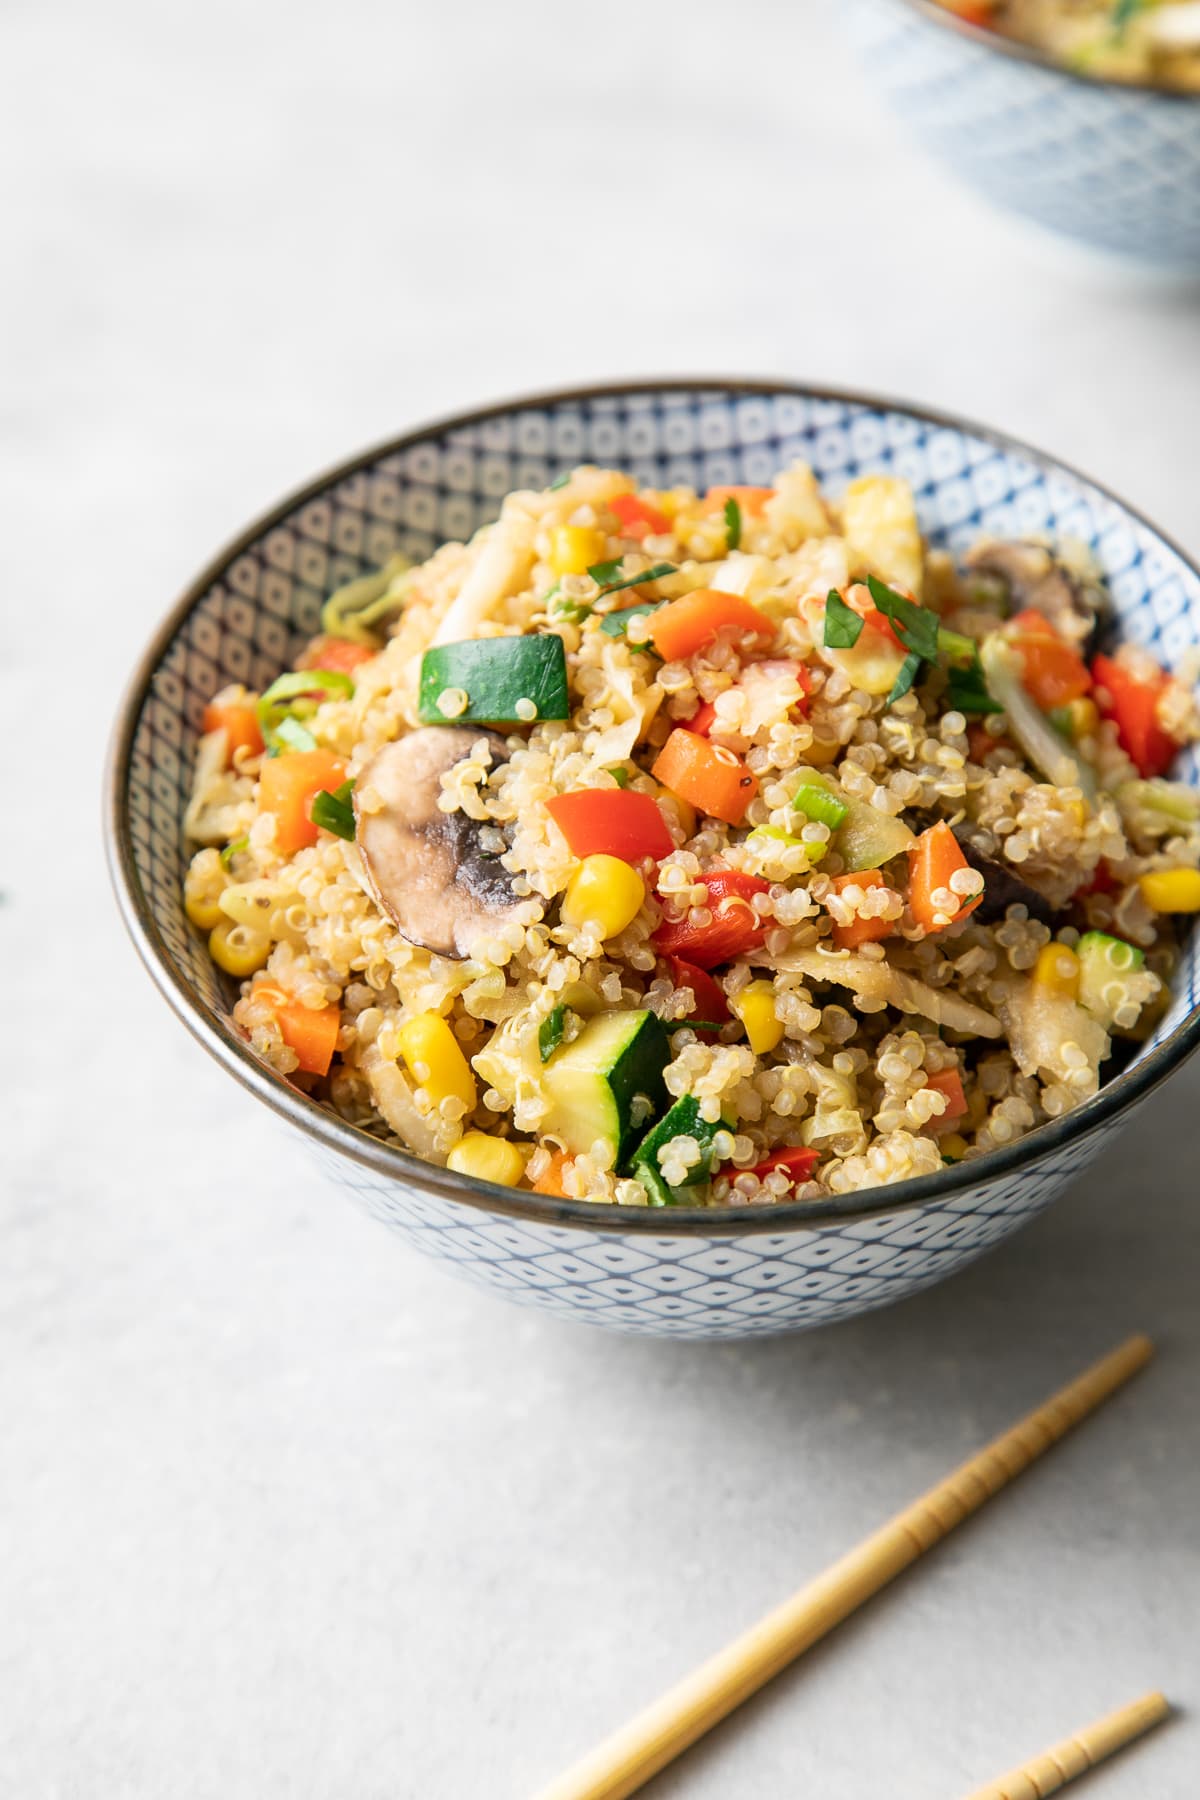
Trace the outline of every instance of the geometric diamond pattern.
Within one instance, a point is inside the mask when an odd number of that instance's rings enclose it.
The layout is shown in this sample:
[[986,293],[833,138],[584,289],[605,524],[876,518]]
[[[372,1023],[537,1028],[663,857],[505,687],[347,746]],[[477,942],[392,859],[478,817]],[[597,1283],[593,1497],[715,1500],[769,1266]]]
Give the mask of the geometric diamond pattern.
[[[810,461],[831,495],[864,471],[898,472],[912,481],[924,530],[934,542],[961,552],[977,535],[1040,531],[1079,538],[1092,547],[1109,580],[1122,631],[1172,661],[1200,640],[1200,574],[1148,524],[1080,476],[976,428],[891,405],[772,384],[663,385],[530,400],[430,428],[339,469],[253,527],[235,549],[207,570],[161,632],[126,704],[113,760],[114,871],[120,900],[148,967],[182,1018],[236,1075],[305,1130],[328,1168],[376,1214],[449,1269],[517,1299],[621,1329],[696,1337],[763,1334],[849,1316],[926,1287],[977,1256],[1039,1210],[1101,1148],[1119,1104],[1110,1088],[1060,1126],[1047,1127],[974,1186],[960,1187],[965,1171],[814,1208],[695,1216],[560,1204],[483,1187],[426,1167],[330,1118],[253,1060],[229,1022],[231,990],[182,912],[182,819],[204,703],[230,679],[265,686],[313,631],[330,590],[401,550],[416,558],[490,520],[510,488],[544,485],[581,460],[622,465],[650,485],[764,483],[797,457]],[[1161,1051],[1141,1080],[1123,1077],[1117,1088],[1131,1097],[1199,1032],[1200,957],[1194,952],[1178,972],[1171,1009],[1133,1069]],[[1200,782],[1194,755],[1179,773]]]
[[1083,79],[998,38],[992,46],[975,40],[948,21],[927,17],[917,5],[888,0],[854,0],[844,9],[869,74],[937,156],[994,202],[1102,249],[1181,271],[1200,271],[1200,101],[1196,97]]

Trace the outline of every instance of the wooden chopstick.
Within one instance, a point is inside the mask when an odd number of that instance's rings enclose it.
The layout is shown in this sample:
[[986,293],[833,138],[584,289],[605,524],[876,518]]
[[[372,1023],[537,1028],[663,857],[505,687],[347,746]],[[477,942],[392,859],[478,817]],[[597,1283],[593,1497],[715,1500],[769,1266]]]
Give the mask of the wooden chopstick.
[[974,1791],[966,1800],[1043,1800],[1163,1722],[1170,1715],[1171,1707],[1162,1692],[1152,1692],[1085,1727],[996,1780]]
[[1154,1353],[1150,1338],[1139,1334],[1127,1340],[986,1446],[798,1592],[691,1673],[539,1793],[536,1800],[624,1800],[996,1494],[1141,1369]]

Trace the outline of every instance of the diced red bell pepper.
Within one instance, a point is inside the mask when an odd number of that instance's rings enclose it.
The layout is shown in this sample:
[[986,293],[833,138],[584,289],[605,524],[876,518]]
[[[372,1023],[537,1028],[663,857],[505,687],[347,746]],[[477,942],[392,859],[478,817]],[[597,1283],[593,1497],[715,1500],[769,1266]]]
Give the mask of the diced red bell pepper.
[[350,674],[364,662],[373,658],[377,653],[374,649],[346,638],[325,634],[313,637],[294,665],[297,670],[317,670]]
[[1048,712],[1088,693],[1092,685],[1092,675],[1076,650],[1057,631],[1045,615],[1031,608],[1016,615],[1010,622],[1007,633],[1021,658],[1023,686],[1040,709]]
[[931,1124],[943,1124],[964,1117],[969,1110],[959,1070],[953,1067],[927,1075],[925,1086],[942,1094],[948,1102],[946,1109]]
[[648,856],[657,860],[670,855],[675,846],[655,797],[634,790],[590,789],[569,792],[547,800],[547,808],[576,856],[584,857],[594,854],[608,854],[633,864]]
[[696,964],[675,956],[668,956],[666,960],[671,968],[672,978],[678,988],[689,988],[694,994],[693,1012],[688,1017],[722,1025],[730,1016],[727,1002],[723,990],[708,972]]
[[641,495],[633,494],[622,494],[609,501],[609,508],[617,518],[622,528],[623,535],[640,539],[648,535],[660,536],[669,534],[672,529],[671,521],[664,513]]
[[1159,724],[1157,713],[1159,702],[1171,678],[1160,669],[1154,678],[1143,679],[1116,659],[1100,654],[1093,659],[1092,672],[1095,688],[1094,698],[1103,717],[1115,720],[1120,742],[1144,779],[1165,775],[1181,745]]
[[793,1147],[775,1151],[756,1165],[750,1172],[761,1180],[777,1169],[783,1169],[789,1176],[794,1187],[809,1181],[820,1159],[820,1153],[815,1149],[804,1147]]
[[707,925],[694,926],[686,919],[676,922],[664,921],[652,936],[651,943],[664,956],[681,956],[703,969],[709,969],[763,945],[767,928],[751,904],[753,897],[769,892],[769,883],[755,876],[732,870],[713,870],[702,877],[708,888],[707,908],[713,915]]

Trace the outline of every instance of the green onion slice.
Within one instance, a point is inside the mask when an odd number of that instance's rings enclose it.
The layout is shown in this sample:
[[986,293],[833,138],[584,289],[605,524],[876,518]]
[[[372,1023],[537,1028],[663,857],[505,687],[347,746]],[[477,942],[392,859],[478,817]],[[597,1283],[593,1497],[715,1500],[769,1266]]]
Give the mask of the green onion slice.
[[229,843],[220,851],[219,860],[222,866],[227,870],[231,867],[232,861],[235,856],[249,847],[249,835],[242,835]]
[[355,818],[350,799],[354,785],[353,780],[347,780],[333,791],[323,790],[314,797],[310,810],[310,817],[315,824],[347,841],[354,841],[356,828]]
[[849,810],[848,806],[815,780],[802,780],[793,794],[793,807],[813,821],[827,825],[831,830],[835,830],[845,821]]
[[315,740],[302,744],[294,741],[296,734],[282,729],[286,721],[299,721],[312,716],[325,701],[336,698],[348,698],[354,693],[354,684],[348,676],[338,671],[309,670],[289,672],[280,676],[257,701],[256,714],[260,731],[269,750],[276,755],[283,749],[314,748]]
[[740,546],[742,531],[742,518],[740,506],[735,498],[731,496],[726,501],[723,509],[728,551],[736,551]]

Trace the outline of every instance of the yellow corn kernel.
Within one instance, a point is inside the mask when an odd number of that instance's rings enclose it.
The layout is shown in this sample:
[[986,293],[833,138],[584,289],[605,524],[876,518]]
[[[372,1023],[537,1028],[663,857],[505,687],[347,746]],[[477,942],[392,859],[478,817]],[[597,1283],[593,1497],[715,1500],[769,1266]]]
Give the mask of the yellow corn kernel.
[[1068,718],[1068,734],[1073,742],[1094,735],[1099,725],[1099,713],[1095,702],[1089,697],[1083,696],[1071,700],[1064,709]]
[[189,920],[201,931],[210,932],[222,921],[223,914],[220,904],[220,895],[225,883],[224,871],[218,866],[217,876],[202,869],[198,872],[193,865],[189,867],[184,881],[184,909]]
[[959,1161],[963,1159],[969,1147],[966,1140],[961,1134],[955,1132],[937,1136],[937,1142],[938,1148],[944,1159],[948,1158],[953,1161]]
[[1139,888],[1148,905],[1157,913],[1192,913],[1200,911],[1200,871],[1191,868],[1181,867],[1176,869],[1152,871],[1139,878]]
[[595,854],[585,858],[568,884],[561,910],[563,921],[579,929],[590,923],[597,927],[603,940],[614,937],[626,928],[637,915],[645,899],[645,885],[635,869],[618,858],[605,854]]
[[245,978],[264,967],[270,955],[272,944],[268,935],[228,918],[222,918],[212,931],[208,941],[209,954],[219,967],[235,977]]
[[473,1111],[477,1100],[477,1084],[462,1048],[446,1020],[436,1012],[428,1011],[406,1019],[399,1030],[398,1041],[400,1052],[414,1079],[429,1095],[436,1107],[446,1098],[460,1099],[468,1112]]
[[550,562],[557,576],[585,574],[589,567],[602,560],[606,546],[604,534],[593,528],[585,527],[559,526],[552,532]]
[[528,1147],[478,1131],[467,1132],[450,1151],[447,1158],[447,1166],[456,1172],[507,1187],[516,1187],[524,1173]]
[[1068,946],[1053,942],[1041,948],[1032,978],[1037,988],[1056,997],[1073,1000],[1078,997],[1080,978],[1080,966],[1078,958]]
[[732,1000],[732,1008],[743,1024],[750,1047],[756,1055],[765,1055],[776,1048],[784,1036],[784,1025],[776,1017],[774,986],[770,980],[754,980]]

